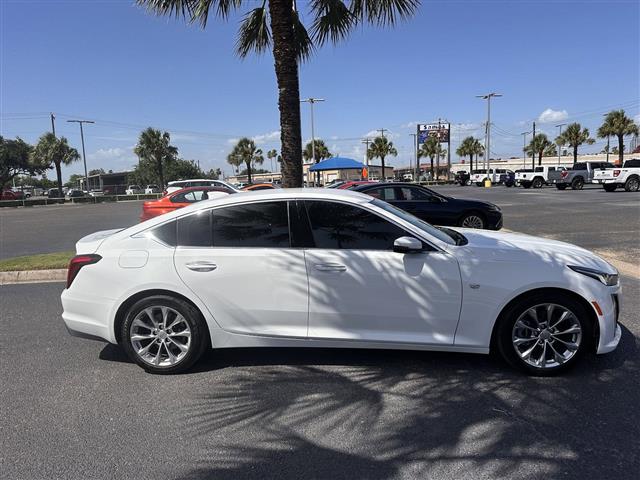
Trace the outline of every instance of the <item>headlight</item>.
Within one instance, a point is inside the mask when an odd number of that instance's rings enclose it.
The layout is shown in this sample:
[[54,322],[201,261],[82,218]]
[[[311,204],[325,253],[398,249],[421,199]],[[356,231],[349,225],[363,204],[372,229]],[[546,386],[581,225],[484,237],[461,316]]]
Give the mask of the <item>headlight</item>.
[[614,286],[618,284],[618,274],[611,274],[587,267],[575,266],[568,265],[568,269],[569,268],[576,272],[587,276],[595,279],[599,281],[603,284],[607,286]]

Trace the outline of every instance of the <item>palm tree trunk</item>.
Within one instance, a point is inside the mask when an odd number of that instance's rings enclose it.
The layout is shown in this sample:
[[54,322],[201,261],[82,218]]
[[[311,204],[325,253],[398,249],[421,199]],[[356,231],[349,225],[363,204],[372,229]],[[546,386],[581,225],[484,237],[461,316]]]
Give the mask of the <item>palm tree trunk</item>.
[[541,166],[542,164],[543,150],[540,150],[539,153],[539,161],[538,165]]
[[63,196],[62,189],[62,184],[61,167],[61,163],[60,161],[56,161],[54,160],[57,178],[57,183],[59,196],[61,197]]
[[473,154],[470,154],[470,171],[469,173],[471,174],[473,170]]
[[624,136],[622,135],[618,135],[618,161],[616,165],[617,166],[621,166],[623,165],[624,155]]
[[157,168],[158,174],[160,181],[160,188],[164,189],[165,186],[164,177],[163,165],[162,158],[157,158],[156,162],[157,164]]
[[246,163],[247,171],[247,178],[248,184],[251,184],[252,182],[252,176],[251,163],[252,162],[248,161],[244,163]]
[[430,157],[430,169],[431,179],[429,180],[433,181],[434,179],[434,164],[433,157]]
[[385,170],[385,156],[382,156],[381,159],[381,163],[382,169],[381,178],[383,182],[386,181]]
[[269,9],[273,42],[273,52],[279,95],[278,105],[280,113],[282,167],[281,165],[283,187],[302,187],[302,150],[298,66],[296,55],[293,25],[293,0],[269,0]]
[[573,148],[573,164],[575,165],[577,163],[578,149],[577,145],[576,144]]

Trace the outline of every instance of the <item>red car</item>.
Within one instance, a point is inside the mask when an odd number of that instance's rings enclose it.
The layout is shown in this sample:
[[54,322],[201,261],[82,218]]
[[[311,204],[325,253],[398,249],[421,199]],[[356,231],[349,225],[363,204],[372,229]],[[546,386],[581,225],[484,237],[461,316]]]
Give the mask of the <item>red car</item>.
[[199,187],[191,187],[182,189],[171,193],[157,200],[144,202],[142,214],[140,218],[141,222],[149,219],[184,207],[202,200],[208,199],[207,192],[218,192],[231,194],[236,192],[226,187],[215,187],[201,186]]
[[0,200],[21,200],[25,197],[23,192],[15,192],[10,190],[0,191]]
[[379,182],[375,182],[363,180],[361,181],[347,181],[343,183],[336,187],[334,188],[339,189],[352,189],[358,186],[363,185],[377,183]]

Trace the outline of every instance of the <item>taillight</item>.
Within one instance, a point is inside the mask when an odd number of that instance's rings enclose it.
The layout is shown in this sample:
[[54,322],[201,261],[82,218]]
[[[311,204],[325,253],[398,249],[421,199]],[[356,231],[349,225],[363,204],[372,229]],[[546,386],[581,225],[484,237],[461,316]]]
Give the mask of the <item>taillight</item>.
[[568,176],[569,172],[565,170],[561,172],[561,178],[566,178]]
[[619,176],[619,175],[621,172],[621,170],[615,169],[613,172],[613,176],[615,177]]
[[67,279],[66,288],[69,288],[80,270],[83,266],[97,263],[102,257],[96,254],[85,254],[81,255],[78,255],[72,258],[68,266]]

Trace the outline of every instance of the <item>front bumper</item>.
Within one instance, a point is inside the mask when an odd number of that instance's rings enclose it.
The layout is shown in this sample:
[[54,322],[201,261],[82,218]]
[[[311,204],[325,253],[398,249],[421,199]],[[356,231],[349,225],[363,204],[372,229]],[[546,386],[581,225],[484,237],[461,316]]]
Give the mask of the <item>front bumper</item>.
[[503,226],[503,216],[501,212],[497,211],[495,212],[490,212],[487,217],[487,229],[492,230],[500,230]]
[[620,310],[621,301],[620,294],[620,285],[606,289],[606,291],[591,300],[598,303],[603,315],[597,315],[599,331],[599,336],[596,351],[597,354],[604,354],[615,350],[619,343],[622,331],[618,321]]

